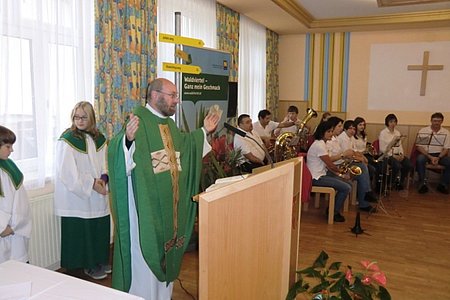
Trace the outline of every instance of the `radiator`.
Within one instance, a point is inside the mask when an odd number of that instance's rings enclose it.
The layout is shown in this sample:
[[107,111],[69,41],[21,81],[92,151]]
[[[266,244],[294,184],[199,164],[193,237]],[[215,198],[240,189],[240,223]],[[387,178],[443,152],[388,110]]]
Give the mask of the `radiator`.
[[51,193],[30,199],[30,205],[32,217],[32,233],[29,245],[29,254],[30,264],[53,270],[56,270],[60,268],[60,217],[55,216],[53,206],[53,193]]

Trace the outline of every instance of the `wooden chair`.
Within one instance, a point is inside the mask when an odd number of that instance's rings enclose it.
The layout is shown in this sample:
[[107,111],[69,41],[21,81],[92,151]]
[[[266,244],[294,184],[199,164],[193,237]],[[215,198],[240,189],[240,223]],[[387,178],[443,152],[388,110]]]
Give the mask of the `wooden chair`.
[[328,196],[329,207],[328,216],[328,224],[333,224],[334,222],[334,216],[335,198],[336,192],[334,188],[330,187],[326,187],[312,186],[311,192],[315,193],[315,200],[314,205],[315,203],[315,208],[319,208],[320,204],[320,194],[327,194]]

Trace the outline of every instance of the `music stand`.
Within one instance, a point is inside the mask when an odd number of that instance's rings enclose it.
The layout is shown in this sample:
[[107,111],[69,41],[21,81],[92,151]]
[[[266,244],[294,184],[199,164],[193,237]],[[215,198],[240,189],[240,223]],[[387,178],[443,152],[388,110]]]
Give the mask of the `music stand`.
[[415,145],[426,146],[435,146],[442,147],[445,145],[446,137],[447,139],[447,134],[443,134],[425,133],[418,133],[416,137]]
[[[381,157],[382,165],[383,163],[382,170],[380,177],[381,177],[380,181],[379,197],[377,202],[375,206],[375,212],[379,210],[383,212],[387,215],[391,215],[390,214],[384,205],[383,198],[388,195],[388,178],[390,174],[391,187],[393,179],[390,172],[387,160],[385,162],[385,158],[390,158],[386,153],[390,153],[392,157],[394,153],[394,147],[398,147],[400,140],[406,136],[400,135],[402,136],[395,136],[387,146]],[[397,210],[394,209],[397,215],[400,216]],[[385,180],[382,179],[385,174]],[[384,196],[383,193],[383,186],[384,188]],[[373,212],[369,212],[369,215]],[[377,159],[380,160],[380,158]],[[384,185],[383,182],[384,181]]]

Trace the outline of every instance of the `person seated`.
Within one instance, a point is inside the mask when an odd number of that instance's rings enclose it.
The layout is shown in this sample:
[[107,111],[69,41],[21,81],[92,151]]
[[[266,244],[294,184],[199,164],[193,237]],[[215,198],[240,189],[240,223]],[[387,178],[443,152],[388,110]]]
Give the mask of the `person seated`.
[[355,148],[353,149],[357,152],[363,153],[368,162],[367,167],[368,165],[369,175],[371,180],[376,191],[379,191],[381,185],[378,181],[379,176],[382,172],[382,165],[376,161],[376,157],[379,153],[375,153],[373,148],[370,150],[370,143],[368,142],[366,130],[366,124],[365,119],[361,117],[357,117],[354,121],[355,128],[354,143]]
[[263,142],[260,137],[253,129],[252,120],[249,115],[245,114],[241,114],[238,118],[238,129],[246,133],[247,137],[243,137],[237,134],[234,135],[234,142],[233,140],[234,149],[240,149],[243,159],[240,163],[240,167],[243,172],[251,173],[253,168],[257,168],[266,164],[265,160],[266,154]]
[[347,197],[351,190],[351,186],[349,183],[338,178],[339,174],[339,169],[333,162],[331,157],[330,157],[325,143],[330,140],[333,134],[333,128],[332,123],[327,121],[319,124],[314,134],[315,140],[308,150],[307,155],[306,163],[312,177],[312,186],[333,187],[336,191],[334,213],[334,222],[344,222],[345,218],[340,213],[342,207]]
[[403,190],[404,186],[404,182],[406,178],[408,178],[409,174],[412,169],[412,166],[410,160],[404,156],[404,151],[402,145],[401,134],[396,128],[398,121],[397,117],[393,114],[388,114],[385,119],[385,123],[386,127],[380,132],[379,136],[379,140],[380,152],[384,154],[385,159],[382,162],[386,161],[383,166],[391,165],[392,169],[392,178],[395,179],[395,188],[398,190]]
[[368,202],[376,202],[377,198],[371,190],[371,187],[369,173],[366,165],[362,162],[356,161],[357,155],[354,150],[350,148],[346,149],[341,148],[339,141],[337,138],[343,131],[343,120],[333,115],[327,122],[331,122],[334,128],[333,135],[330,140],[328,140],[326,144],[332,160],[334,164],[339,165],[348,161],[348,160],[352,160],[351,164],[358,166],[363,171],[360,175],[353,177],[357,182],[357,197],[359,205],[359,209],[362,211],[372,212],[373,208]]
[[[441,165],[445,167],[445,169],[441,177],[437,190],[442,193],[447,194],[449,193],[450,174],[450,159],[448,156],[450,145],[450,134],[448,130],[442,127],[444,117],[442,113],[437,112],[432,114],[431,119],[431,125],[423,128],[418,132],[418,137],[427,135],[430,136],[430,143],[426,145],[422,144],[416,143],[416,148],[419,153],[416,159],[416,168],[419,178],[419,187],[418,192],[423,194],[428,192],[428,187],[425,181],[426,162],[435,165]],[[443,137],[441,141],[439,138]]]
[[264,143],[267,149],[273,148],[273,144],[274,136],[273,131],[278,128],[284,128],[289,127],[294,125],[294,122],[290,121],[282,122],[276,122],[271,120],[272,116],[271,112],[266,109],[264,109],[258,112],[258,121],[253,123],[253,130],[260,136]]
[[355,161],[356,160],[362,162],[363,162],[367,165],[368,162],[366,157],[360,152],[356,151],[356,141],[354,137],[356,129],[354,125],[354,121],[352,120],[348,120],[344,122],[343,129],[342,133],[337,136],[337,139],[342,150],[343,149],[350,149],[354,150]]
[[275,135],[278,136],[286,132],[290,132],[296,134],[298,133],[299,126],[300,121],[298,118],[298,108],[292,105],[288,107],[288,112],[284,119],[283,119],[282,123],[288,122],[292,122],[294,123],[290,126],[278,129],[275,130]]
[[353,121],[355,128],[355,132],[354,136],[355,142],[355,150],[359,152],[365,153],[367,150],[367,145],[368,141],[367,138],[367,134],[365,131],[366,127],[366,123],[364,119],[362,117],[358,117]]

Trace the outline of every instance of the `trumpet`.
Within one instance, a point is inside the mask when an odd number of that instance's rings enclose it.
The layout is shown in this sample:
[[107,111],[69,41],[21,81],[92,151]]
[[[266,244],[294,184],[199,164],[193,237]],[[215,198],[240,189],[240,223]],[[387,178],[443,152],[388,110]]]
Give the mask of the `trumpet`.
[[362,169],[358,166],[354,164],[355,162],[355,160],[351,159],[345,159],[344,162],[338,165],[338,172],[340,177],[342,177],[346,175],[347,174],[354,176],[358,176],[362,174]]

